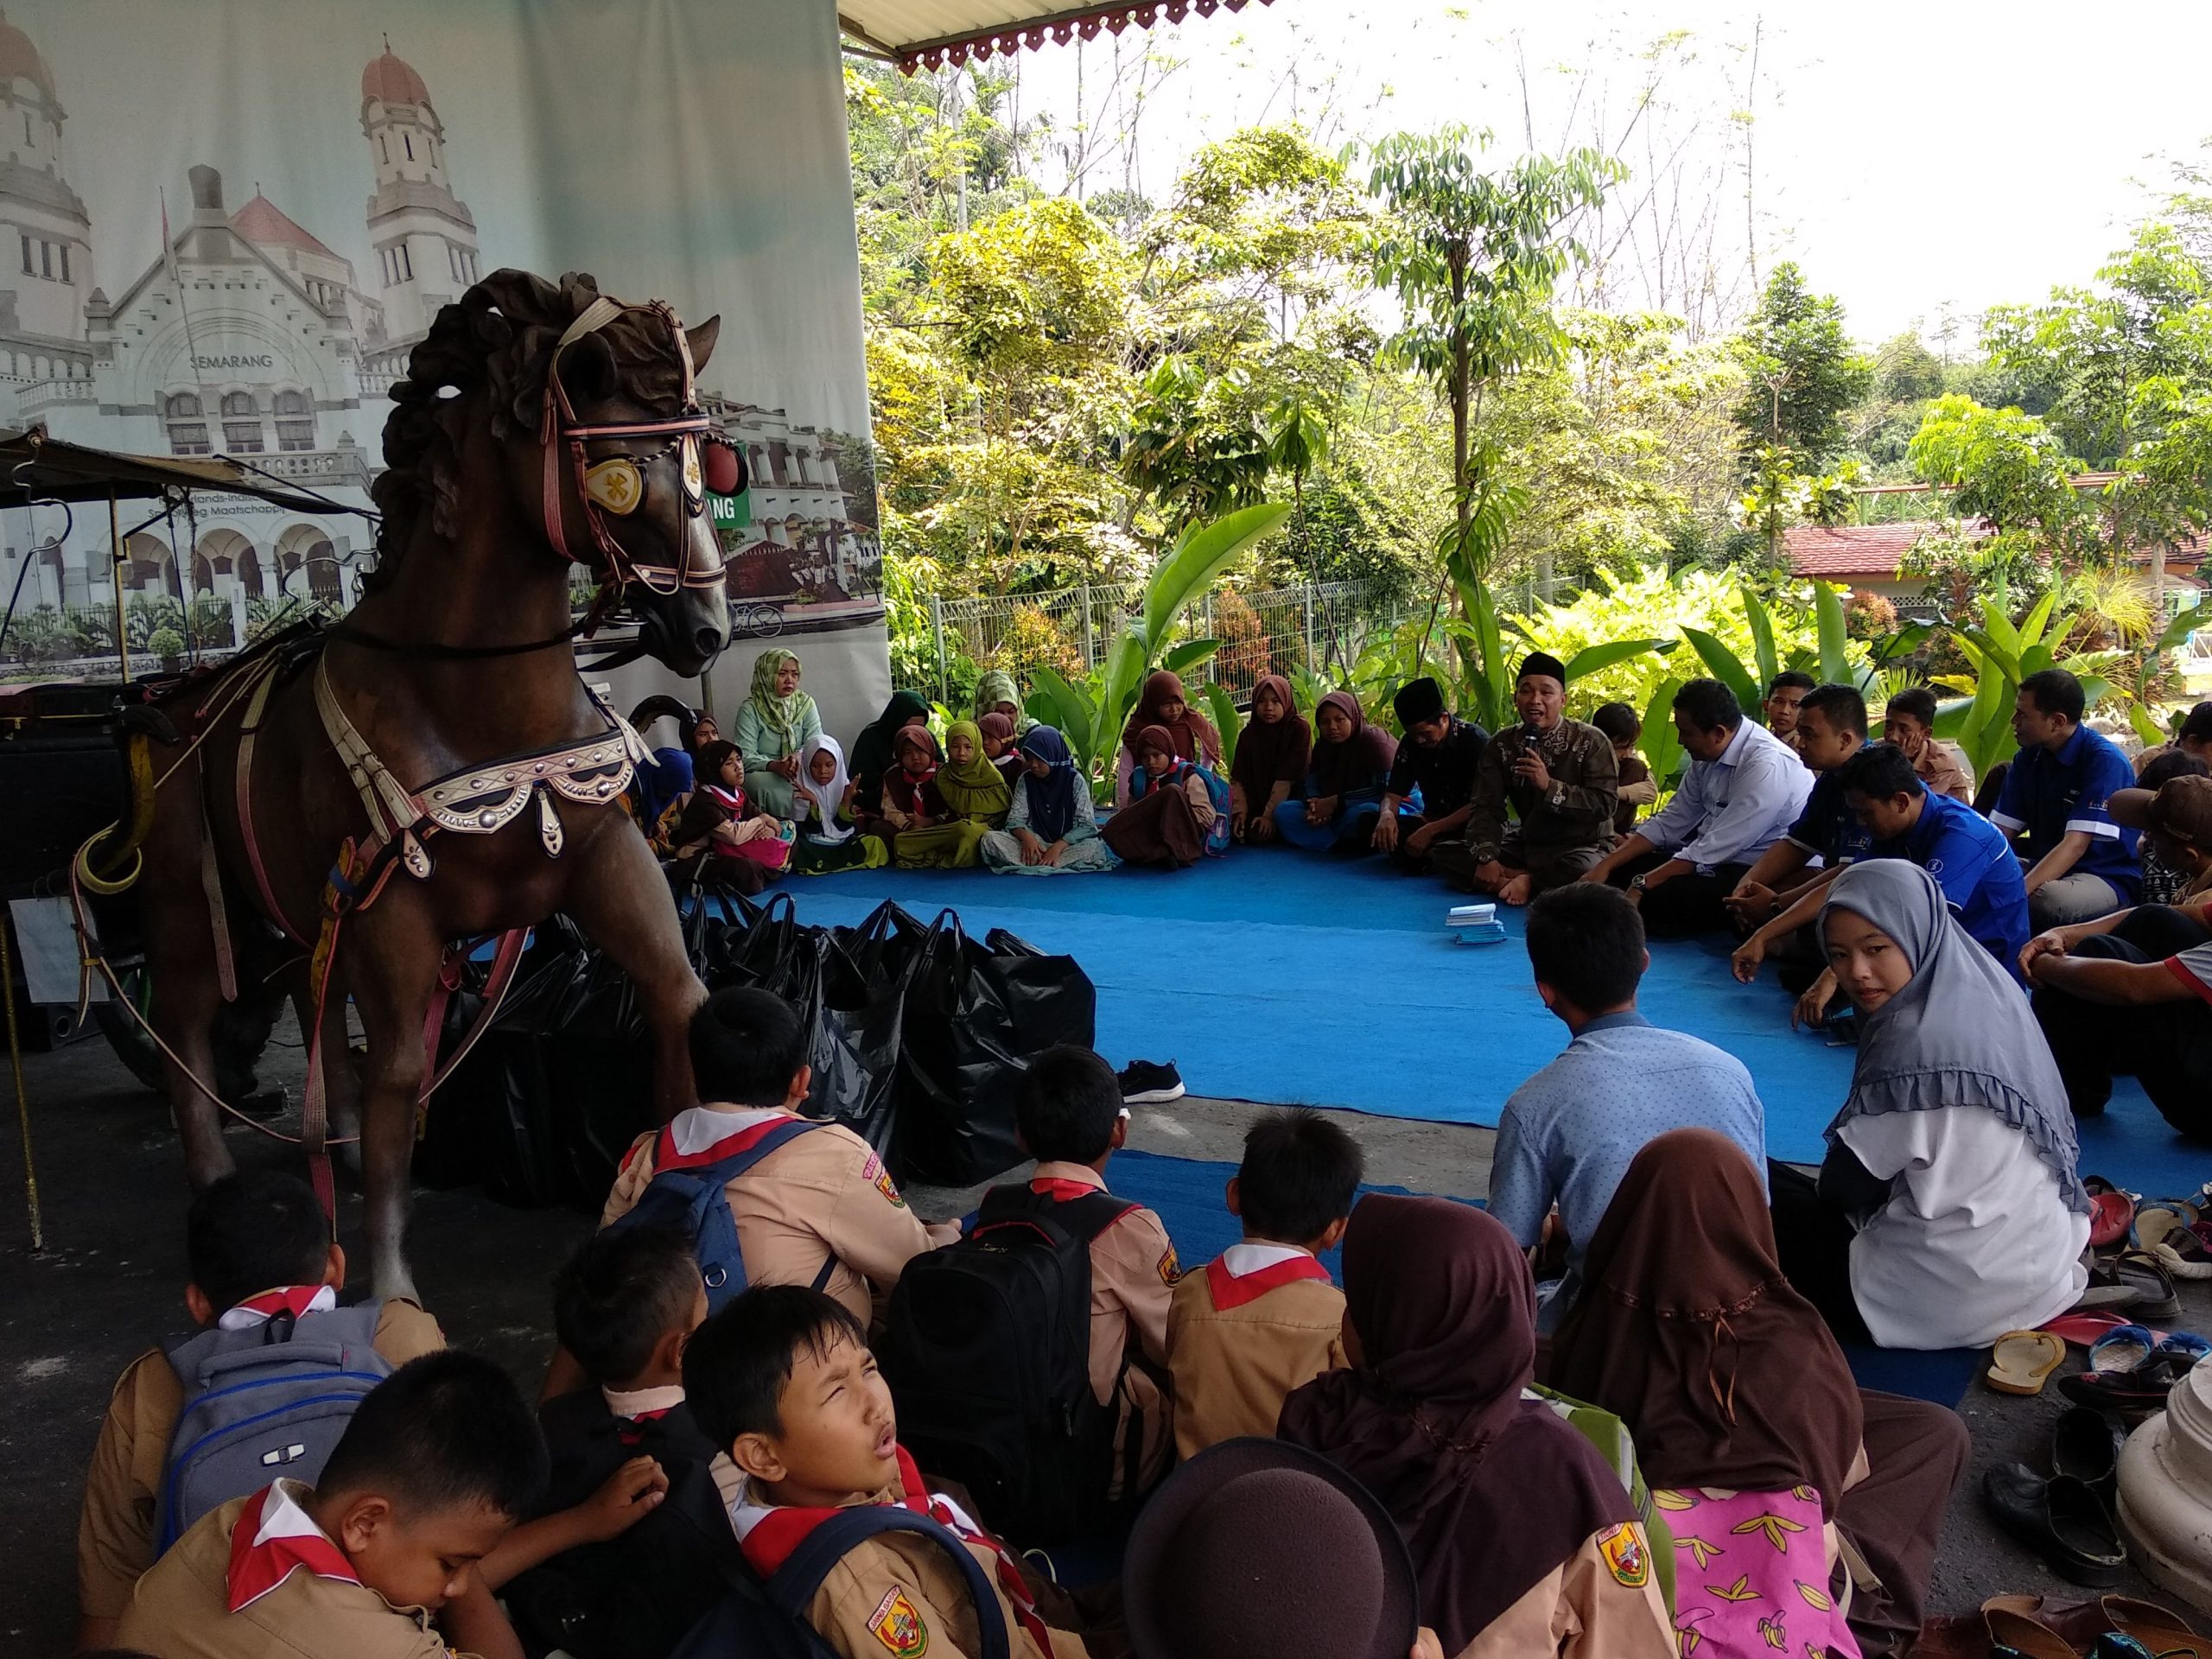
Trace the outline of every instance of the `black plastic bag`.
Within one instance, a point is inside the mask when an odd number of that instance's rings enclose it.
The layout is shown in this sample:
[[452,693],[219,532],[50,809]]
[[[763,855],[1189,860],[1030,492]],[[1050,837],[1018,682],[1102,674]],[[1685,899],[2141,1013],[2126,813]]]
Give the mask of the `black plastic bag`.
[[[429,1102],[425,1132],[416,1151],[416,1175],[430,1185],[458,1185],[478,1180],[494,1200],[526,1208],[563,1204],[595,1211],[603,1201],[630,1141],[654,1123],[652,1045],[634,988],[566,917],[556,916],[538,927],[490,1027]],[[454,1052],[474,1025],[483,1003],[484,969],[474,964],[448,1004],[440,1046],[440,1058]]]
[[981,945],[969,938],[956,912],[947,909],[931,924],[907,967],[894,1168],[899,1179],[962,1188],[989,1180],[1022,1160],[1014,1123],[1014,1098],[1019,1078],[1032,1055],[1058,1042],[1090,1046],[1095,1037],[1096,989],[1071,957],[1047,956],[1014,936],[997,930]]

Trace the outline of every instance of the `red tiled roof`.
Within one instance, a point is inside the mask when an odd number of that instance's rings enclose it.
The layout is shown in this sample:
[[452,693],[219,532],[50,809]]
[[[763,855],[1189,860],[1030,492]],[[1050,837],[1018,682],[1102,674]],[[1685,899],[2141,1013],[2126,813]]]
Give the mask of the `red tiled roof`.
[[1930,521],[1912,521],[1884,524],[1831,527],[1798,526],[1784,531],[1784,543],[1793,573],[1799,577],[1897,579],[1903,556],[1923,537],[1941,527]]
[[426,86],[420,75],[411,66],[391,53],[387,47],[385,52],[365,67],[361,85],[363,101],[373,99],[388,105],[401,104],[427,105],[429,101]]
[[231,217],[232,228],[247,241],[260,246],[288,245],[331,258],[340,257],[257,191],[255,196]]

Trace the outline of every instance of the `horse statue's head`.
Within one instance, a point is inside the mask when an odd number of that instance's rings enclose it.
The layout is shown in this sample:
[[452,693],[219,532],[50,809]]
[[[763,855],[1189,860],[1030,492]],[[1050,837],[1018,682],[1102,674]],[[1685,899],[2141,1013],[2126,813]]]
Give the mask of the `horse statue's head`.
[[397,406],[385,429],[386,470],[373,492],[383,515],[378,566],[365,586],[390,577],[427,511],[435,531],[453,536],[467,421],[484,422],[501,449],[516,517],[543,542],[550,559],[585,564],[599,580],[601,605],[620,601],[639,616],[646,649],[680,675],[702,673],[728,643],[728,627],[722,560],[708,512],[707,493],[733,494],[744,486],[744,463],[698,401],[695,378],[709,360],[719,333],[719,317],[685,330],[665,303],[625,304],[601,294],[592,276],[571,272],[556,286],[526,272],[499,270],[442,310],[391,394]]

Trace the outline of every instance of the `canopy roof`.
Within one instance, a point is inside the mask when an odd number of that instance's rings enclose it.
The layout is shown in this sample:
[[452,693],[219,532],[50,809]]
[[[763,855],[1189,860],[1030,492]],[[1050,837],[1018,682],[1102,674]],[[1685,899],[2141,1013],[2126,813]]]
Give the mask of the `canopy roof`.
[[886,54],[905,72],[962,63],[1076,38],[1093,40],[1102,29],[1117,35],[1130,24],[1147,29],[1157,22],[1181,22],[1190,13],[1209,17],[1219,10],[1239,12],[1249,0],[1155,0],[1149,3],[1068,5],[1058,0],[839,0],[839,19],[845,34]]
[[0,507],[22,506],[35,500],[92,501],[106,499],[111,493],[120,499],[159,498],[173,491],[212,490],[254,497],[302,513],[359,512],[359,509],[315,495],[285,488],[281,482],[260,478],[229,460],[140,456],[96,449],[51,439],[42,425],[20,429],[0,429]]

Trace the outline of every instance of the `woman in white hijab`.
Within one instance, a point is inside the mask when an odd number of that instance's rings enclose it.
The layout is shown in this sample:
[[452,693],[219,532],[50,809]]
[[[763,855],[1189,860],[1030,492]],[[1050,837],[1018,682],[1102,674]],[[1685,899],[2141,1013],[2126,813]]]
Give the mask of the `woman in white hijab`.
[[852,813],[854,789],[842,747],[836,738],[819,733],[808,739],[799,751],[798,773],[792,783],[792,817],[798,833],[792,849],[791,868],[804,874],[827,874],[847,869],[880,868],[887,861],[887,850],[879,838],[856,833]]
[[1854,862],[1831,886],[1819,919],[1827,959],[1859,1014],[1860,1033],[1850,1096],[1826,1133],[1829,1148],[1817,1185],[1778,1168],[1772,1194],[1783,1264],[1793,1284],[1820,1307],[1840,1338],[1908,1350],[1987,1345],[2009,1330],[2037,1325],[2073,1306],[2083,1289],[2090,1204],[2077,1170],[2078,1146],[2063,1082],[2022,990],[1951,915],[1938,883],[1923,868],[1900,858]]

